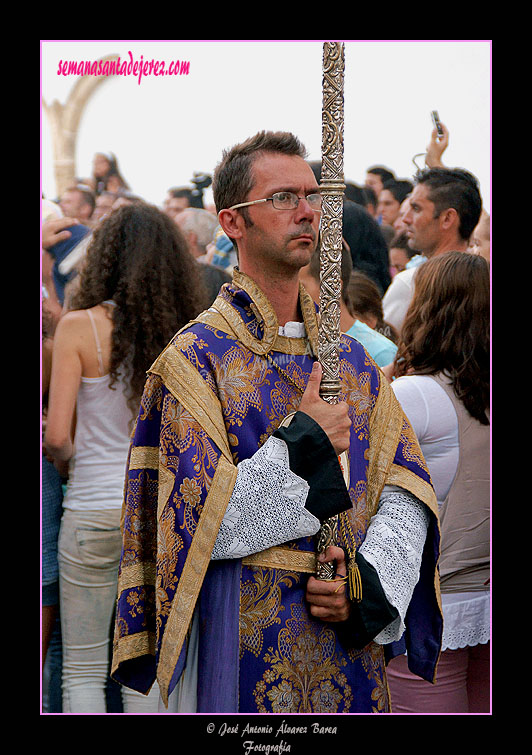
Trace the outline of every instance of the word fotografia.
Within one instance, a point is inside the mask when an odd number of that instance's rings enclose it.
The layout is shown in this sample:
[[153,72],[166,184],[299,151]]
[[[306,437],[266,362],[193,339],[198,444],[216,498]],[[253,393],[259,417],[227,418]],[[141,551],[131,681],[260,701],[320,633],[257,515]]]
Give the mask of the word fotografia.
[[129,60],[122,61],[120,57],[112,60],[76,61],[59,60],[57,75],[68,76],[74,75],[79,76],[137,76],[139,85],[143,76],[174,76],[189,75],[190,61],[171,61],[168,65],[165,61],[145,60],[141,54],[140,61],[134,60],[132,52],[128,50]]
[[291,752],[291,746],[282,740],[278,743],[273,745],[267,744],[256,744],[252,741],[245,741],[243,744],[245,755],[250,755],[250,753],[257,752],[265,753],[265,755],[269,755],[274,753],[277,755],[281,755],[286,752]]

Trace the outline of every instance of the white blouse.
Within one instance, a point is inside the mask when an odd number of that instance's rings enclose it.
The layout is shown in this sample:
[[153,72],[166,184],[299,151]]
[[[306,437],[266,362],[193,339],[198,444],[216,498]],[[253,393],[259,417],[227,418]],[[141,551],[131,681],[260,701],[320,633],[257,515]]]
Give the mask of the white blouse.
[[[456,474],[459,456],[459,436],[457,416],[451,400],[443,388],[429,376],[412,375],[398,378],[392,382],[392,388],[416,434],[429,469],[439,506],[445,501]],[[490,591],[464,593],[442,594],[442,604],[444,619],[444,627],[442,649],[455,649],[487,643],[490,638]]]

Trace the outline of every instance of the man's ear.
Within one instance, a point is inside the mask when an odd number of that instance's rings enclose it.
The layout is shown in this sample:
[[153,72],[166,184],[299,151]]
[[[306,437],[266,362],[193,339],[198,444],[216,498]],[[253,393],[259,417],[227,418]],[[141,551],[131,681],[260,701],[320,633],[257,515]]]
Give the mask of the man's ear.
[[218,220],[222,229],[226,235],[233,240],[238,239],[242,237],[242,229],[243,219],[240,213],[239,214],[236,210],[224,209],[218,213]]
[[444,230],[449,230],[454,228],[458,230],[460,223],[460,218],[456,209],[452,208],[447,208],[440,213],[440,227]]

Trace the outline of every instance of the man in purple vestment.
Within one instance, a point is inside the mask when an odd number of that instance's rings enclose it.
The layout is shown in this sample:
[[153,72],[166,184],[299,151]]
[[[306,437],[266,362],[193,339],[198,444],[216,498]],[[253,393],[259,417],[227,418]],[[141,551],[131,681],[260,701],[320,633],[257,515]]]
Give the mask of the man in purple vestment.
[[[238,267],[210,309],[175,336],[150,370],[130,450],[125,491],[123,535],[113,662],[114,679],[147,693],[156,678],[168,710],[192,712],[390,712],[384,665],[389,657],[407,649],[410,669],[433,682],[441,639],[441,615],[437,569],[439,529],[434,491],[416,439],[382,373],[357,340],[342,335],[340,350],[341,401],[333,406],[319,396],[321,368],[315,361],[318,312],[299,281],[299,270],[308,264],[318,242],[321,194],[300,142],[292,134],[263,132],[226,152],[215,173],[212,187],[221,226],[238,250]],[[316,536],[322,521],[338,514],[338,546],[330,546],[322,558],[336,564],[334,581],[316,579]]]

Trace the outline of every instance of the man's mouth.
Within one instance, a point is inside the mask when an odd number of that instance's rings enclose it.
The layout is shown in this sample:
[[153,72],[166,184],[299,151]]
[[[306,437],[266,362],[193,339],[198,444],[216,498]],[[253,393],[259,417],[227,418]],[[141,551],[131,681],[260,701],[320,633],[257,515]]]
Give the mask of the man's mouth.
[[311,229],[307,230],[304,230],[296,234],[294,234],[290,237],[294,240],[301,240],[311,242],[315,242],[316,236],[315,232]]

